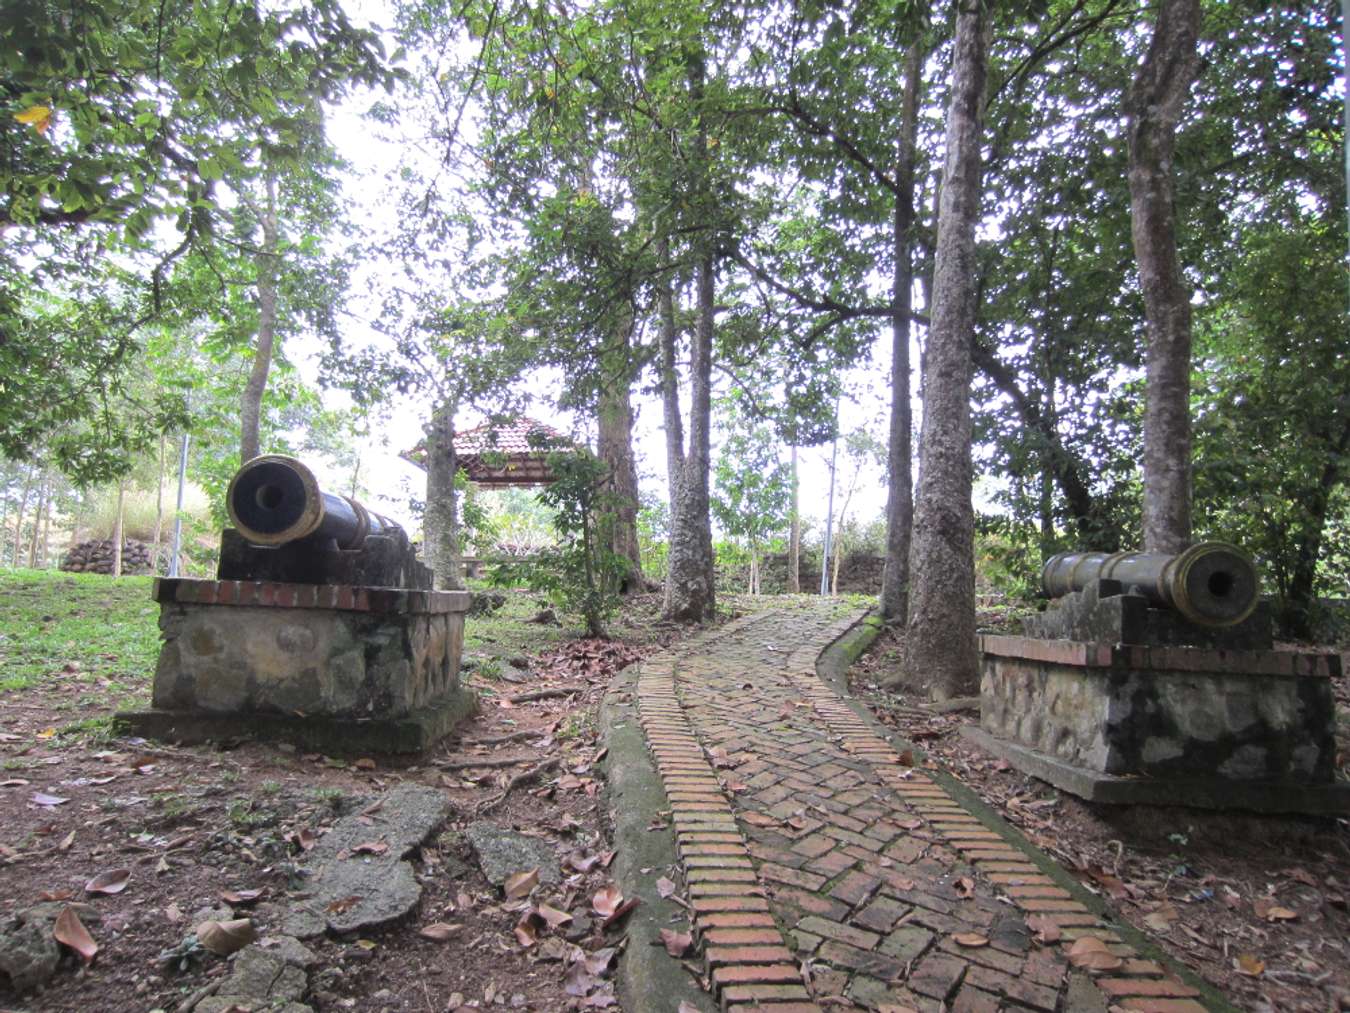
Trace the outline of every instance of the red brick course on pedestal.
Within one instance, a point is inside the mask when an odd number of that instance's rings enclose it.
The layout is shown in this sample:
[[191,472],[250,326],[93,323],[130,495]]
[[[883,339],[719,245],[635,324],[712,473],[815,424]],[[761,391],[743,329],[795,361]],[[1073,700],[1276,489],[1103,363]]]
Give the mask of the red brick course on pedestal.
[[[1018,849],[977,819],[921,768],[909,766],[869,721],[857,715],[815,672],[820,653],[861,617],[826,602],[740,619],[644,663],[637,682],[641,721],[669,800],[689,905],[712,983],[724,1010],[827,1011],[861,1010],[974,1011],[1206,1010],[1195,990],[1137,952]],[[1083,935],[1099,938],[1126,963],[1093,980],[1070,966],[1065,951]],[[1059,927],[1059,942],[1041,944],[1026,919]]]

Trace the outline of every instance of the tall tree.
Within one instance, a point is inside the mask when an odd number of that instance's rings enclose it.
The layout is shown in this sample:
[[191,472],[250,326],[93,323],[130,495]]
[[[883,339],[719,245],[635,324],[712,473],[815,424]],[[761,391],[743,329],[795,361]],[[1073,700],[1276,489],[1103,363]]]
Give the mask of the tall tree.
[[1190,292],[1184,281],[1177,252],[1177,222],[1173,161],[1177,126],[1199,62],[1197,43],[1200,25],[1200,0],[1161,0],[1149,49],[1134,78],[1126,104],[1133,239],[1146,315],[1147,342],[1143,466],[1143,541],[1145,552],[1179,552],[1191,542],[1191,470],[1192,440],[1189,399],[1192,342]]
[[958,0],[952,60],[952,81],[938,222],[931,325],[926,350],[919,480],[915,508],[910,615],[904,646],[903,675],[918,684],[929,683],[932,695],[941,699],[969,692],[977,685],[972,487],[971,356],[977,310],[975,232],[981,209],[981,153],[989,23],[983,0]]

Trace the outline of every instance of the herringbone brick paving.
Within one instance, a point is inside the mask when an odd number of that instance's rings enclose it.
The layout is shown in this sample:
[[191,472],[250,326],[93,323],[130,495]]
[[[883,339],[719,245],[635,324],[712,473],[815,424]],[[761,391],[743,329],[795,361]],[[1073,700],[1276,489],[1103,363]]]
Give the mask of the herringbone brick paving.
[[[1109,1009],[1185,1013],[1205,1010],[1195,990],[1145,959],[997,833],[991,832],[920,768],[914,767],[816,675],[816,658],[862,614],[839,615],[831,602],[747,616],[644,663],[637,682],[642,724],[670,803],[688,899],[714,988],[726,1010],[764,1009],[784,1013],[810,1010],[955,1011],[1033,1010],[1047,1013]],[[1088,934],[1101,940],[1126,963],[1093,981],[1070,966],[1065,954],[1074,941]],[[1038,944],[1028,920],[1044,935],[1059,935],[1059,943]]]

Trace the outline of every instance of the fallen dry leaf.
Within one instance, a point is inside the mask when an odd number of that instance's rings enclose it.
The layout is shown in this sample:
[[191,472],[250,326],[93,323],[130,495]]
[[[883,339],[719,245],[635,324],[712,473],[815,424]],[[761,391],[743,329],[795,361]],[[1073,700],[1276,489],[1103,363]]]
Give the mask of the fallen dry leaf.
[[679,932],[664,928],[659,931],[662,942],[667,952],[673,957],[679,958],[684,956],[692,945],[692,934],[688,932]]
[[973,879],[969,877],[961,877],[954,882],[954,887],[958,895],[961,899],[968,899],[974,896],[975,884]]
[[641,903],[640,898],[634,897],[624,901],[609,916],[605,917],[602,923],[602,929],[608,929],[613,925],[621,920]]
[[1264,962],[1252,954],[1240,954],[1234,960],[1234,967],[1240,974],[1250,977],[1260,977],[1266,968]]
[[600,889],[592,898],[592,908],[596,914],[606,918],[611,917],[623,902],[623,896],[617,885],[611,884]]
[[205,949],[220,956],[227,956],[241,949],[257,938],[257,931],[250,919],[237,919],[225,921],[207,921],[198,925],[195,930],[198,940]]
[[461,926],[455,924],[442,922],[436,922],[424,926],[419,929],[419,935],[437,942],[445,942],[451,939],[459,930]]
[[75,841],[76,835],[76,831],[72,830],[58,843],[57,848],[58,852],[63,852],[68,851]]
[[657,880],[656,887],[658,895],[662,898],[667,898],[674,894],[677,888],[676,884],[668,878],[663,876]]
[[578,851],[572,851],[562,863],[567,867],[581,873],[588,873],[599,861],[599,856],[587,855]]
[[365,854],[376,855],[381,855],[388,851],[389,844],[383,841],[362,842],[350,849],[350,854],[355,855]]
[[543,926],[544,922],[537,912],[532,910],[526,912],[517,923],[514,929],[514,933],[521,946],[527,948],[533,946],[539,939],[539,929]]
[[1253,901],[1254,913],[1260,918],[1269,922],[1295,920],[1299,917],[1298,912],[1286,907],[1276,904],[1273,898],[1267,897],[1260,897]]
[[220,895],[221,899],[231,905],[240,906],[252,904],[263,896],[263,889],[247,889],[235,891],[223,891]]
[[1178,910],[1169,903],[1165,903],[1142,918],[1144,924],[1154,931],[1161,933],[1166,933],[1170,931],[1173,923],[1178,919]]
[[1062,931],[1059,925],[1049,918],[1042,915],[1028,917],[1026,924],[1035,934],[1035,940],[1043,945],[1053,944],[1062,938]]
[[74,950],[88,964],[98,952],[99,947],[72,908],[66,907],[59,914],[53,926],[53,936],[57,942]]
[[1106,971],[1118,969],[1123,966],[1124,960],[1110,951],[1105,942],[1095,937],[1087,936],[1076,941],[1068,951],[1068,959],[1073,966],[1090,971]]
[[989,945],[989,939],[981,934],[972,932],[970,933],[956,933],[951,937],[959,946],[970,948],[977,948]]
[[520,899],[528,896],[538,884],[540,879],[540,871],[537,867],[530,870],[513,874],[507,877],[504,884],[505,895],[509,899]]
[[36,792],[31,798],[31,802],[42,806],[51,807],[67,803],[69,799],[64,797],[60,797],[40,792]]
[[572,921],[572,917],[570,914],[552,907],[541,902],[536,908],[537,912],[550,928],[555,929]]
[[87,893],[112,895],[122,892],[127,886],[131,873],[127,867],[105,871],[86,882],[84,889]]

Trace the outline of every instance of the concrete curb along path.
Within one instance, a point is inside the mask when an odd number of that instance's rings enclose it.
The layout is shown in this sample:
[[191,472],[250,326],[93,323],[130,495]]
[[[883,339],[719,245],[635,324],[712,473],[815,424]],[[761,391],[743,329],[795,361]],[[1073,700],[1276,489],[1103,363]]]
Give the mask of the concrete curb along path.
[[[636,674],[637,709],[673,821],[681,876],[717,1001],[724,1010],[800,1013],[810,1010],[1084,1011],[1126,1010],[1183,1013],[1223,1008],[1149,959],[1030,859],[1027,853],[975,816],[938,780],[914,766],[816,674],[821,652],[857,623],[863,613],[826,601],[742,618],[642,663]],[[673,1013],[680,1001],[649,974],[662,961],[683,975],[676,962],[641,938],[632,938],[624,966],[626,1007],[634,1013]],[[1119,958],[1119,965],[1092,978],[1069,966],[1068,947],[1090,935]],[[631,959],[635,947],[657,951],[659,959]]]

